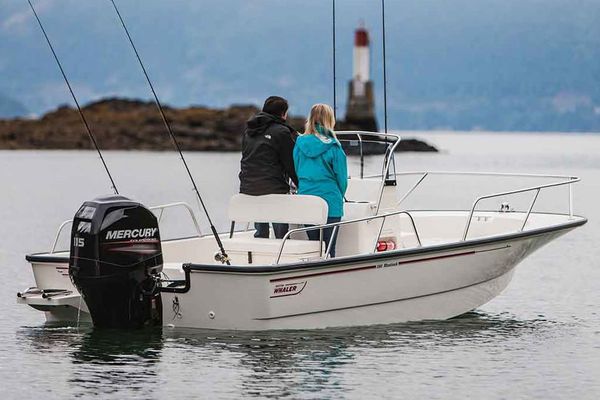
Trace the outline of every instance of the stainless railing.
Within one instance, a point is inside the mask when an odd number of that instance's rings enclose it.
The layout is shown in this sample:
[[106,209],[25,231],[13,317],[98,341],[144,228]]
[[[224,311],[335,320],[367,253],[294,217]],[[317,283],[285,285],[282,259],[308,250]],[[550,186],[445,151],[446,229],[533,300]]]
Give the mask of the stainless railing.
[[528,178],[559,179],[562,181],[544,184],[501,192],[483,195],[476,198],[472,205],[469,212],[469,216],[463,233],[462,240],[466,240],[475,210],[479,202],[486,199],[535,191],[535,195],[530,203],[524,220],[519,231],[523,231],[526,225],[541,190],[548,188],[568,185],[569,189],[569,197],[568,201],[569,213],[569,217],[573,218],[573,194],[572,185],[580,181],[580,178],[573,176],[557,175],[535,174],[511,173],[477,172],[432,171],[414,171],[397,173],[394,176],[399,176],[420,175],[419,179],[407,191],[400,199],[397,204],[397,207],[408,198],[422,183],[426,178],[432,175],[478,176]]
[[[541,191],[550,187],[568,186],[569,190],[569,197],[568,202],[569,210],[568,214],[571,219],[573,216],[573,194],[572,185],[580,181],[580,178],[573,176],[541,174],[506,173],[438,171],[412,171],[408,172],[393,173],[394,177],[400,176],[419,175],[418,180],[402,196],[396,205],[398,206],[408,198],[422,183],[426,178],[432,175],[480,176],[503,177],[513,177],[555,179],[560,179],[560,181],[484,195],[477,197],[468,211],[468,218],[466,222],[462,237],[462,241],[466,241],[474,214],[478,204],[483,200],[497,197],[506,196],[522,193],[531,192],[536,192],[527,209],[524,220],[521,225],[519,231],[523,231],[527,223]],[[320,229],[322,237],[322,230],[326,228],[333,227],[335,230],[332,235],[336,233],[339,226],[347,224],[368,221],[380,218],[384,218],[375,244],[379,241],[386,218],[394,215],[405,214],[409,217],[419,245],[422,246],[420,238],[413,218],[409,211],[403,210],[358,219],[311,227],[294,229],[290,231],[284,237],[279,252],[276,263],[279,263],[284,247],[286,240],[294,233]],[[381,178],[383,183],[386,177],[385,172],[381,175],[373,175],[365,178]],[[329,255],[331,244],[326,250],[325,259]]]
[[55,239],[50,252],[51,254],[56,252],[56,247],[58,243],[62,231],[67,225],[72,224],[73,220],[71,219],[63,222],[59,227],[56,234]]
[[[578,177],[563,175],[537,174],[513,173],[480,172],[442,171],[410,171],[404,172],[395,173],[394,176],[399,176],[420,175],[420,177],[417,181],[400,199],[397,204],[399,205],[415,191],[428,176],[437,175],[473,176],[509,177],[541,178],[563,179],[565,182],[560,184],[569,184],[581,181]],[[366,178],[378,178],[382,175],[371,175]]]
[[[393,162],[394,158],[394,154],[401,141],[401,137],[397,134],[360,131],[335,131],[339,141],[350,142],[357,141],[359,145],[360,159],[360,178],[364,179],[364,158],[363,143],[370,143],[387,144],[385,151],[382,169],[381,179],[378,198],[376,206],[377,206],[376,213],[379,212],[381,202],[386,183],[386,179],[390,174],[390,167],[396,164]],[[395,176],[397,171],[394,171],[390,176]],[[352,137],[357,137],[353,141]]]
[[[160,210],[159,214],[157,218],[159,225],[161,221],[163,216],[164,210],[168,208],[181,207],[185,208],[188,212],[192,220],[194,226],[197,233],[198,237],[202,236],[200,227],[193,210],[187,203],[183,202],[176,202],[170,203],[150,207],[148,208],[153,211]],[[66,226],[72,224],[73,220],[71,219],[63,222],[59,227],[54,241],[51,249],[50,254],[56,253],[56,247],[61,236],[62,232]]]
[[[364,151],[363,147],[364,143],[372,143],[387,144],[388,146],[384,155],[384,162],[382,172],[384,177],[385,176],[390,166],[392,157],[401,140],[401,136],[396,134],[364,131],[336,131],[335,133],[339,141],[350,142],[357,141],[359,145],[360,167],[361,165],[360,174],[361,180],[364,176]],[[353,136],[357,139],[352,139]]]
[[319,230],[320,234],[320,238],[319,242],[320,248],[320,257],[327,259],[330,253],[333,240],[331,240],[327,248],[324,257],[322,253],[323,243],[323,230],[327,228],[333,228],[332,238],[337,234],[340,226],[356,223],[370,221],[378,219],[383,219],[377,236],[374,243],[373,251],[376,251],[377,245],[380,239],[386,219],[389,217],[397,215],[404,214],[408,216],[410,221],[418,243],[419,248],[422,244],[414,220],[410,212],[402,210],[403,211],[398,211],[350,220],[327,224],[306,227],[289,230],[283,238],[281,243],[276,261],[276,264],[279,264],[284,248],[286,242],[294,233],[306,232],[315,230]]
[[469,213],[469,217],[467,221],[462,239],[464,241],[466,240],[473,216],[478,203],[482,200],[503,196],[505,196],[535,191],[535,195],[530,203],[524,220],[519,231],[523,231],[526,225],[533,208],[542,189],[567,185],[569,186],[569,217],[573,218],[572,195],[572,185],[575,183],[580,181],[580,179],[572,176],[569,181],[558,182],[526,188],[496,193],[478,197],[474,202]]

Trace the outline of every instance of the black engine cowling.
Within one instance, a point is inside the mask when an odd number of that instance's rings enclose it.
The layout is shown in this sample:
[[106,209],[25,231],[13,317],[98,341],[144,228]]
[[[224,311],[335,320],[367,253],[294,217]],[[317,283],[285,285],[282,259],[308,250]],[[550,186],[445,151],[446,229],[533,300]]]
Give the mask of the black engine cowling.
[[89,310],[95,327],[106,328],[132,328],[162,324],[162,305],[158,284],[163,262],[159,230],[156,216],[148,209],[141,204],[122,196],[115,195],[87,201],[81,206],[74,217],[71,238],[69,272],[71,279],[83,297]]

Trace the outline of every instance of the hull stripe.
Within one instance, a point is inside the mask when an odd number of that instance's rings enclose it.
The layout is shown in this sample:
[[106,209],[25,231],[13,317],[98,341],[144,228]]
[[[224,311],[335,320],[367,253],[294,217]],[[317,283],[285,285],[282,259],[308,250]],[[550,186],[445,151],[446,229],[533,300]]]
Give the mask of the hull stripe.
[[[298,275],[290,277],[279,278],[271,279],[270,281],[271,283],[276,282],[306,278],[318,276],[359,271],[373,269],[377,268],[376,265],[371,265],[369,266],[331,271],[313,273],[311,274]],[[486,250],[475,251],[471,251],[459,253],[418,259],[403,261],[399,261],[397,265],[407,264],[450,258],[468,255],[472,255],[478,253],[499,250],[504,249],[510,247],[510,245],[500,247]]]

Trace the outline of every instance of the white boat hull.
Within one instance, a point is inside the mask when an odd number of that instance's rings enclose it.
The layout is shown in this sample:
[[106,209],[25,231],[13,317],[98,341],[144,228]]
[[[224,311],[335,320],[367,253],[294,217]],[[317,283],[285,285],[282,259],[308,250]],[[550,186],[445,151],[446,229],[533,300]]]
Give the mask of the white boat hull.
[[277,273],[256,273],[204,271],[192,268],[189,275],[191,288],[187,293],[163,293],[164,325],[175,327],[246,330],[289,329],[308,329],[394,323],[410,321],[446,319],[468,312],[486,303],[501,293],[511,280],[516,265],[531,252],[564,232],[562,231],[480,245],[445,251],[432,248],[414,255],[405,255],[398,251],[398,256],[382,261],[375,261],[338,263],[333,267],[302,269]]
[[[193,259],[211,255],[210,247],[202,247],[212,242],[201,239],[185,239],[163,242],[163,249],[166,259],[163,271],[170,281],[162,282],[163,325],[171,327],[237,330],[310,329],[395,323],[411,321],[448,319],[478,308],[500,294],[511,280],[516,265],[535,250],[559,236],[585,223],[586,219],[539,215],[534,221],[537,225],[531,230],[495,236],[485,236],[464,241],[449,241],[436,245],[433,239],[421,247],[403,248],[391,251],[288,264],[252,264],[227,266],[219,264],[183,264],[174,260],[174,254],[181,258]],[[68,276],[68,252],[60,253],[45,253],[29,256],[37,286],[33,291],[24,293],[17,301],[45,312],[48,321],[91,321],[88,309]],[[423,231],[439,220],[424,215],[418,220]],[[480,223],[501,222],[499,214]],[[519,218],[515,215],[509,215],[505,221]],[[460,220],[460,215],[446,214]],[[41,289],[50,293],[34,293]]]

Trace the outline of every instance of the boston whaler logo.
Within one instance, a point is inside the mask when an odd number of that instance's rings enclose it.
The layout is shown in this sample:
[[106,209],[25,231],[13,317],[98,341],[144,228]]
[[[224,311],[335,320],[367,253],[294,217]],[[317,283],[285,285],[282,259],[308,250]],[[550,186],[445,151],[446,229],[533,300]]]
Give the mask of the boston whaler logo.
[[139,229],[132,229],[120,230],[108,231],[105,238],[106,240],[121,239],[141,239],[153,237],[157,233],[158,228],[141,228]]
[[305,280],[301,282],[289,283],[275,284],[272,293],[271,298],[279,297],[296,295],[302,292],[305,287],[307,283]]

